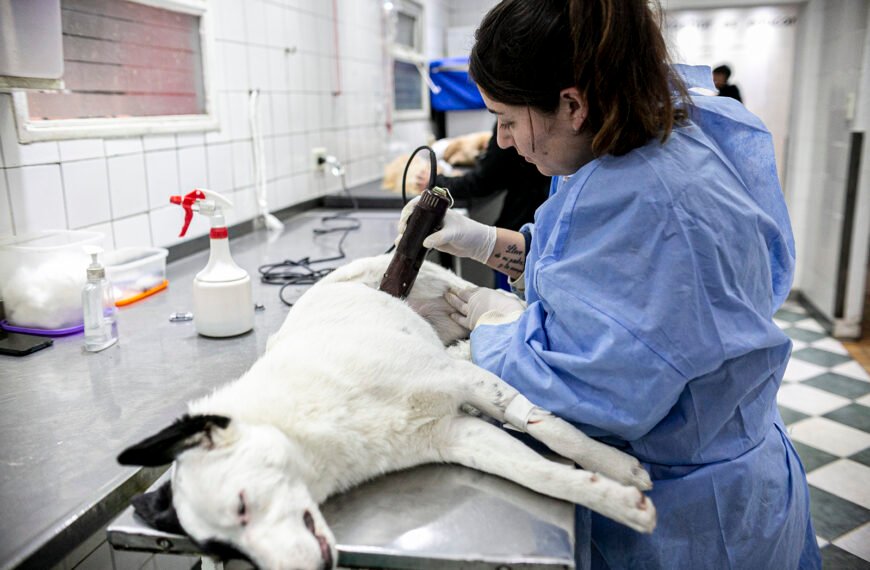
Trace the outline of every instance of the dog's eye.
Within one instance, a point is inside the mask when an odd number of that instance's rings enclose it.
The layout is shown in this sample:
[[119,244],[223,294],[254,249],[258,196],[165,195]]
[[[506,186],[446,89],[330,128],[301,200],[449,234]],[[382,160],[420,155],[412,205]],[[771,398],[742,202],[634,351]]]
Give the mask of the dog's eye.
[[247,506],[245,498],[244,491],[239,492],[239,502],[237,510],[237,513],[240,519],[241,525],[244,526],[248,523],[248,517]]
[[312,516],[310,512],[306,510],[303,515],[303,519],[304,523],[307,528],[311,533],[315,533],[315,524]]

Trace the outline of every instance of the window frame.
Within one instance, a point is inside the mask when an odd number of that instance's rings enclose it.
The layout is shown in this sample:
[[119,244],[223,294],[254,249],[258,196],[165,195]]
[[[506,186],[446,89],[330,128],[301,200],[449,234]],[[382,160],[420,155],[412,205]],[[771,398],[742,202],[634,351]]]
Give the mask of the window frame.
[[[412,48],[397,42],[395,36],[392,40],[390,49],[391,59],[389,72],[392,77],[392,91],[390,95],[390,101],[393,119],[399,121],[428,119],[430,115],[430,106],[429,87],[423,75],[428,74],[428,67],[426,58],[424,54],[425,38],[424,20],[425,10],[423,4],[415,0],[393,0],[397,15],[401,13],[411,16],[415,19],[415,26],[414,37],[416,45]],[[416,67],[421,76],[421,108],[406,110],[396,109],[394,63],[397,61],[411,64]]]
[[211,12],[208,8],[208,0],[127,0],[135,3],[198,16],[200,20],[199,32],[202,57],[203,90],[205,110],[204,114],[186,115],[159,115],[135,117],[117,117],[43,120],[31,122],[26,91],[12,91],[13,109],[19,143],[25,143],[89,138],[122,137],[157,134],[212,131],[219,128],[214,66],[216,53]]

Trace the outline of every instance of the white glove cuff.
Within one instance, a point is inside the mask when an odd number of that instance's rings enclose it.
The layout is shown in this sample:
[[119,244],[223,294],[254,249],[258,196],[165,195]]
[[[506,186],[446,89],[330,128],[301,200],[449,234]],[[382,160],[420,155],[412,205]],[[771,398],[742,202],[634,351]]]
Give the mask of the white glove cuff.
[[508,405],[505,410],[505,420],[510,424],[520,430],[525,432],[531,413],[537,407],[521,394],[517,394],[514,398]]
[[485,264],[492,255],[497,241],[497,228],[494,226],[485,226],[486,235],[479,247],[469,256],[474,260],[479,262]]

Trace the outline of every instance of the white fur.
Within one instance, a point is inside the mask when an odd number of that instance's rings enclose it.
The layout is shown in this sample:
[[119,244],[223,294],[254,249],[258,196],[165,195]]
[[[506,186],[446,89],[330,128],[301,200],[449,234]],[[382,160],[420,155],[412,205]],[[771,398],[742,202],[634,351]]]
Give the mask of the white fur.
[[[319,541],[327,541],[335,562],[335,540],[316,506],[328,497],[381,474],[428,462],[456,463],[501,476],[545,494],[581,504],[640,531],[651,532],[655,524],[655,508],[638,489],[650,489],[649,478],[634,458],[597,442],[540,408],[532,410],[526,431],[565,456],[606,476],[549,461],[494,425],[460,411],[468,404],[502,422],[505,409],[517,392],[497,377],[467,361],[468,343],[446,350],[444,344],[467,334],[448,317],[449,307],[440,297],[449,285],[469,285],[448,271],[426,263],[407,303],[374,289],[390,258],[384,256],[352,262],[306,292],[291,310],[282,328],[270,340],[266,353],[240,379],[189,405],[189,413],[223,415],[232,419],[227,429],[215,429],[209,441],[178,455],[172,481],[176,511],[183,528],[198,541],[217,537],[233,544],[264,568],[321,569],[324,558]],[[303,525],[304,511],[310,511],[317,531],[313,534]],[[244,496],[246,515],[239,515],[240,493]],[[431,321],[423,320],[411,307],[423,312]]]

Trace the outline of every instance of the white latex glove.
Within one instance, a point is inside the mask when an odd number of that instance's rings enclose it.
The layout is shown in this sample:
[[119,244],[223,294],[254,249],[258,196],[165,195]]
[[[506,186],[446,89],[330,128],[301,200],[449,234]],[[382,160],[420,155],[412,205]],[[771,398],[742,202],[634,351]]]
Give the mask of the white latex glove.
[[526,304],[515,295],[506,291],[480,287],[474,287],[461,290],[450,289],[445,295],[445,300],[457,311],[450,315],[452,319],[465,328],[472,330],[478,325],[483,314],[492,313],[486,317],[498,317],[493,319],[495,321],[501,318],[521,312],[526,309]]
[[[496,242],[497,232],[495,227],[482,224],[452,210],[448,210],[445,215],[442,228],[425,239],[423,243],[424,247],[441,251],[459,257],[467,257],[484,264],[492,254]],[[404,232],[407,222],[419,198],[419,196],[405,204],[399,222],[399,236],[396,243]]]

